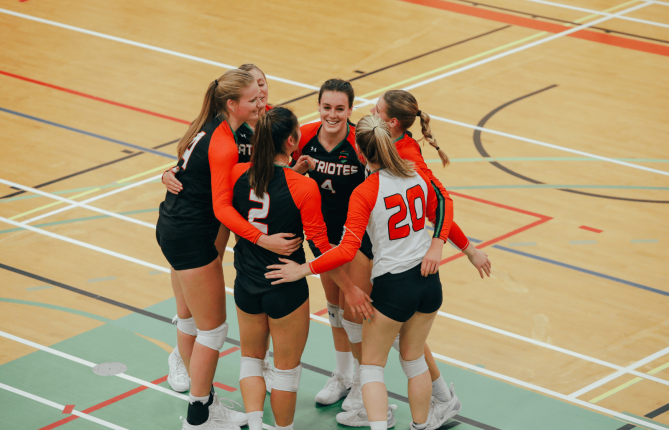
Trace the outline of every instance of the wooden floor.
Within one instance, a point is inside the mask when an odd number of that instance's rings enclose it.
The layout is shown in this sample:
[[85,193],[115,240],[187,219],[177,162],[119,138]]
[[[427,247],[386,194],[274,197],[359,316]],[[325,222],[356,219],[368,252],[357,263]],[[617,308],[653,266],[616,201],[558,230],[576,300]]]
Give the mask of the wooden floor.
[[[657,1],[571,0],[557,3],[535,0],[486,0],[482,3],[459,0],[380,0],[325,2],[198,1],[0,0],[0,123],[3,164],[0,180],[0,402],[28,410],[38,406],[24,395],[36,394],[53,374],[10,373],[35,355],[35,346],[67,345],[154,306],[153,315],[171,316],[172,293],[153,227],[166,190],[154,177],[175,161],[176,141],[199,110],[205,86],[228,69],[250,62],[259,65],[269,77],[270,104],[290,106],[303,123],[317,118],[315,90],[329,77],[351,79],[359,99],[353,121],[368,113],[374,99],[389,89],[409,88],[432,119],[432,130],[453,162],[445,170],[429,145],[422,151],[454,199],[456,222],[491,256],[494,275],[482,281],[468,262],[449,247],[440,272],[446,298],[428,343],[467,395],[460,428],[547,429],[632,429],[634,424],[654,429],[669,428],[669,313],[669,229],[669,3]],[[518,385],[503,412],[484,404],[482,389]],[[141,182],[145,182],[91,202],[91,206],[131,218],[121,219],[80,207],[32,219],[70,205],[53,199],[63,197],[81,202]],[[138,323],[127,330],[144,336],[159,348],[158,368],[174,343]],[[537,427],[522,420],[525,393],[534,394],[545,422]],[[325,309],[325,298],[318,280],[310,278],[312,314]],[[568,427],[548,418],[564,404],[575,404]],[[233,286],[232,253],[225,254],[226,282]],[[12,428],[40,428],[65,416],[56,410],[55,419]],[[326,319],[314,316],[314,326],[327,337]],[[49,196],[20,192],[18,186],[36,187]],[[45,399],[67,406],[66,395]],[[137,366],[147,365],[138,346]],[[93,415],[112,423],[117,415]],[[81,428],[99,427],[87,420]]]

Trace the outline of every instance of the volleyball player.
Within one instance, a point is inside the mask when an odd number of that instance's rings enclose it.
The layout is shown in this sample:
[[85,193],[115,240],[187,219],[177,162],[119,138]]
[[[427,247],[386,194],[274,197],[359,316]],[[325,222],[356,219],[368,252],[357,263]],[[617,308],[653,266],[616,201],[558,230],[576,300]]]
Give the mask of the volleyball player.
[[[167,381],[174,391],[185,392],[190,388],[190,380],[187,369],[177,346],[168,357],[169,372]],[[251,138],[258,117],[247,119],[235,132],[236,141],[240,163],[250,161],[251,147]],[[244,64],[238,68],[248,72],[255,78],[259,88],[260,113],[270,110],[271,106],[267,103],[269,96],[269,89],[264,72],[254,64]],[[179,168],[168,169],[163,175],[162,182],[170,193],[177,194],[183,189],[183,185],[176,177],[175,173]],[[221,225],[215,244],[222,262],[230,232],[225,226]],[[271,365],[268,351],[265,364],[268,391],[271,391]]]
[[[309,165],[300,163],[306,158],[311,159],[309,175],[318,184],[321,197],[323,217],[326,225],[329,243],[335,246],[341,239],[351,193],[365,179],[364,166],[358,158],[355,148],[355,128],[349,121],[355,96],[353,88],[349,82],[339,79],[330,79],[321,86],[318,97],[318,109],[320,116],[320,121],[301,126],[301,137],[299,147],[292,157],[299,163],[294,169],[302,173],[307,172]],[[320,276],[327,300],[327,309],[334,340],[336,360],[336,368],[324,387],[315,397],[318,403],[327,405],[332,404],[348,394],[351,388],[355,368],[355,364],[346,333],[342,325],[343,297],[338,286],[327,273]],[[356,285],[369,284],[371,245],[366,237],[365,244],[345,268],[346,272]],[[320,255],[319,250],[310,243],[314,255]]]
[[[361,237],[367,231],[373,244],[374,258],[372,273],[374,288],[371,295],[374,316],[363,327],[363,345],[361,369],[361,378],[364,403],[372,430],[385,429],[395,424],[387,419],[388,400],[383,374],[388,354],[397,334],[400,333],[400,363],[409,380],[408,385],[409,401],[413,420],[411,429],[426,429],[431,395],[430,377],[424,355],[425,342],[435,316],[443,300],[438,272],[443,245],[448,238],[452,217],[452,210],[437,220],[438,199],[428,177],[419,170],[415,172],[412,163],[400,158],[391,139],[387,125],[378,117],[366,116],[357,124],[356,141],[372,172],[365,182],[354,191],[351,200],[343,238],[337,247],[308,263],[300,265],[282,258],[283,265],[273,265],[268,268],[275,270],[265,275],[276,284],[294,281],[308,275],[328,271],[352,259],[362,242]],[[435,236],[431,239],[426,227],[426,218],[435,225]]]
[[[245,414],[230,411],[221,405],[212,386],[218,355],[227,335],[225,292],[221,262],[215,244],[221,225],[214,215],[212,195],[217,196],[220,190],[227,188],[232,167],[238,161],[234,133],[241,123],[256,118],[260,107],[258,86],[251,74],[240,70],[230,70],[209,85],[200,113],[180,141],[177,148],[179,157],[177,179],[186,186],[178,195],[167,192],[165,201],[161,203],[156,233],[157,241],[171,268],[171,279],[177,305],[177,342],[192,380],[187,417],[183,422],[183,429],[236,429],[247,421]],[[281,235],[269,236],[254,232],[255,228],[233,210],[222,206],[216,215],[234,219],[239,218],[239,222],[249,224],[243,232],[260,245],[281,253],[290,254],[294,243],[288,245]]]
[[[263,361],[267,339],[270,334],[274,340],[274,375],[271,403],[277,430],[292,430],[301,370],[300,359],[306,343],[309,327],[309,289],[305,279],[274,286],[265,276],[268,266],[279,262],[277,254],[265,250],[242,237],[235,246],[235,268],[237,272],[234,291],[239,324],[242,356],[240,375],[240,384],[251,430],[261,430],[266,386],[263,376]],[[297,118],[289,109],[276,108],[264,115],[259,121],[254,136],[251,163],[239,164],[233,168],[230,182],[233,206],[241,215],[266,234],[278,232],[291,232],[300,237],[304,231],[322,253],[331,249],[321,211],[320,193],[314,180],[304,177],[290,168],[291,154],[298,148],[300,133]],[[299,264],[306,262],[302,247],[286,258]],[[235,225],[229,227],[235,232]]]

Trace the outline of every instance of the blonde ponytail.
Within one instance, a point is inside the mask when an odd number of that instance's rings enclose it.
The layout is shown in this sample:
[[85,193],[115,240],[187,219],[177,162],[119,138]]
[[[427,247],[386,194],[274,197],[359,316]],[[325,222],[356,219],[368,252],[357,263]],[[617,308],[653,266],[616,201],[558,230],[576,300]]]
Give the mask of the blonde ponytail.
[[400,157],[390,136],[390,132],[385,122],[379,117],[369,115],[362,118],[358,123],[356,127],[356,143],[362,152],[367,162],[377,164],[393,175],[402,178],[407,178],[415,176],[413,163]]
[[421,129],[423,139],[436,149],[444,167],[450,163],[449,158],[445,152],[439,148],[436,138],[433,135],[429,125],[430,119],[428,114],[419,110],[417,101],[411,93],[403,90],[392,90],[387,92],[382,96],[386,104],[386,114],[389,119],[395,118],[398,120],[401,130],[406,131],[414,124],[416,117],[420,117]]

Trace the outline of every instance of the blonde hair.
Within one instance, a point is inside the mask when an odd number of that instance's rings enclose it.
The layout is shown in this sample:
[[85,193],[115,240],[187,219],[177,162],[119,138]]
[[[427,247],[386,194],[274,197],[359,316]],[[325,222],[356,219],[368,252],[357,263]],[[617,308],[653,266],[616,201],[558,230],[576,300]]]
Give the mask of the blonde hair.
[[258,70],[265,78],[266,80],[266,76],[264,73],[259,67],[252,63],[246,63],[242,65],[237,69],[245,71],[250,72],[253,70]]
[[362,152],[366,160],[388,170],[393,175],[402,178],[407,178],[415,176],[414,167],[412,162],[402,159],[399,155],[391,138],[390,131],[387,125],[381,118],[371,115],[367,115],[357,123],[355,136],[357,145]]
[[228,115],[227,108],[227,100],[239,101],[242,91],[250,85],[256,82],[250,72],[237,69],[227,70],[221,77],[209,84],[206,92],[200,113],[197,117],[191,124],[186,132],[179,142],[177,148],[178,157],[181,159],[188,146],[200,130],[209,122],[215,118],[220,116],[225,117]]
[[436,139],[433,135],[429,124],[431,119],[428,114],[419,110],[417,101],[411,93],[403,90],[392,90],[384,93],[383,98],[386,103],[386,114],[389,119],[396,118],[404,131],[408,130],[415,122],[416,117],[420,118],[421,131],[423,135],[423,140],[426,141],[437,150],[439,156],[442,161],[443,166],[449,165],[450,161],[446,153],[439,147]]

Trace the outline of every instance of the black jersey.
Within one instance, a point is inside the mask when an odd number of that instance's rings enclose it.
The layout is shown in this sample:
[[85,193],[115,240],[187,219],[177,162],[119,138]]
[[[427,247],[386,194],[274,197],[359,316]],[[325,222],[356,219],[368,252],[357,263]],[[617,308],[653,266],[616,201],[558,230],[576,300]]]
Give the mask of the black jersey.
[[355,128],[351,125],[346,126],[350,128],[347,137],[330,152],[326,151],[318,140],[318,133],[322,124],[319,122],[302,125],[301,130],[302,134],[298,151],[292,155],[296,160],[301,155],[308,155],[317,161],[315,168],[307,173],[315,180],[318,185],[321,196],[323,216],[328,230],[328,236],[331,243],[336,244],[340,241],[347,215],[349,200],[353,190],[365,180],[365,166],[359,159],[355,150]]
[[248,124],[244,123],[237,129],[236,134],[237,145],[239,153],[238,163],[245,163],[250,162],[251,155],[252,151],[251,140],[254,131]]
[[183,184],[183,190],[178,194],[166,193],[165,201],[160,204],[159,217],[157,227],[163,235],[175,237],[210,234],[217,234],[220,224],[214,213],[212,198],[212,172],[210,166],[210,152],[217,146],[225,146],[234,135],[228,123],[219,117],[207,123],[193,139],[177,164],[180,168],[175,177]]
[[[274,175],[263,198],[258,198],[251,188],[247,171],[251,164],[245,163],[234,166],[231,176],[233,187],[233,207],[253,225],[264,233],[270,235],[278,233],[293,233],[297,237],[304,238],[303,230],[309,239],[313,240],[323,253],[330,249],[326,234],[326,230],[320,210],[320,197],[314,181],[299,174],[290,169],[279,166],[274,166]],[[281,264],[279,260],[282,256],[265,249],[241,237],[234,248],[234,265],[239,274],[249,281],[244,284],[244,288],[254,294],[262,292],[281,285],[271,286],[272,281],[265,278],[268,265]],[[305,262],[305,250],[301,247],[287,258],[301,264]]]

